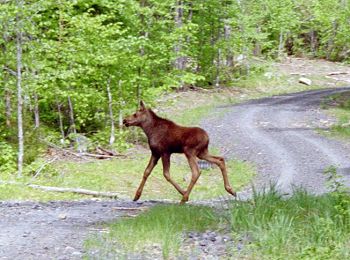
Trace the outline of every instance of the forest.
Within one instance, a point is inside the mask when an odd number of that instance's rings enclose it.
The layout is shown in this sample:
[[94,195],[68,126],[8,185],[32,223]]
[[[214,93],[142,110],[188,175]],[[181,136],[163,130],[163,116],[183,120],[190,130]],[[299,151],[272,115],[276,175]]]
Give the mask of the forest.
[[255,58],[279,60],[289,55],[346,62],[350,62],[350,2],[346,0],[190,0],[44,0],[0,0],[1,51],[0,60],[0,172],[21,176],[26,167],[44,150],[48,143],[63,147],[75,145],[87,138],[91,143],[119,150],[131,141],[129,132],[122,128],[123,117],[133,111],[141,99],[151,104],[163,93],[193,86],[205,88],[230,87],[243,78],[261,72],[261,68],[252,62]]

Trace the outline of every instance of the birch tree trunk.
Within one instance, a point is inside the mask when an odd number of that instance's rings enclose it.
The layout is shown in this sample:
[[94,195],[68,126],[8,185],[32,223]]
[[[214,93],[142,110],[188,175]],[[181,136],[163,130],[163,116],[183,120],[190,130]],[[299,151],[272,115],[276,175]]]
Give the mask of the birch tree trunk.
[[113,112],[113,102],[112,95],[110,89],[110,77],[107,82],[107,87],[108,101],[109,113],[111,125],[111,129],[110,136],[109,144],[112,145],[115,141],[115,124]]
[[[176,57],[174,67],[179,70],[183,70],[184,68],[184,64],[183,60],[184,60],[181,54],[182,46],[182,42],[180,38],[176,44],[175,43],[174,49]],[[181,28],[183,25],[183,4],[181,0],[177,0],[176,2],[175,13],[175,24],[176,28]]]
[[22,85],[22,43],[23,45],[22,38],[22,18],[23,0],[17,0],[17,5],[19,9],[19,13],[17,13],[16,18],[16,48],[17,54],[16,52],[17,70],[16,78],[17,94],[17,112],[18,134],[18,177],[22,177],[23,168],[24,146],[23,122],[23,108]]
[[38,97],[37,93],[34,93],[34,112],[35,124],[35,128],[39,128],[40,124],[39,106],[38,101]]
[[[141,11],[139,15],[141,23],[141,28],[140,35],[146,37],[144,38],[148,38],[148,33],[145,29],[146,27],[145,20],[145,16]],[[139,65],[137,70],[138,74],[138,76],[140,79],[143,72],[142,67],[143,69],[143,58],[145,54],[145,49],[143,45],[141,45],[139,50],[142,62]],[[138,80],[136,92],[137,104],[141,103],[140,102],[142,93],[141,92],[141,85],[140,80]],[[140,5],[143,9],[146,5],[146,0],[140,0]]]

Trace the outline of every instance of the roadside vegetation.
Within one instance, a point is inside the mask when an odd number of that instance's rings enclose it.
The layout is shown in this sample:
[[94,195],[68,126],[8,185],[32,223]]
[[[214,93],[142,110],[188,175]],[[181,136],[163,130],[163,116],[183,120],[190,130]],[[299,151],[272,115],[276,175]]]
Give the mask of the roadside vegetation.
[[181,250],[183,238],[188,232],[209,230],[222,230],[228,227],[233,238],[233,247],[228,249],[228,257],[243,259],[348,259],[350,255],[350,198],[349,193],[339,190],[320,196],[312,195],[303,190],[296,190],[290,198],[282,197],[273,187],[268,190],[254,194],[251,201],[234,201],[223,204],[230,209],[217,211],[209,207],[166,205],[157,206],[133,218],[122,220],[106,225],[110,233],[97,237],[91,237],[85,244],[87,251],[92,250],[99,252],[100,256],[129,255],[133,252],[138,252],[147,255],[150,249],[156,247],[161,250],[164,258],[175,257]]
[[326,134],[334,137],[343,138],[350,138],[350,92],[344,92],[344,93],[333,95],[324,100],[322,106],[330,115],[336,117],[337,121],[332,127],[325,132]]

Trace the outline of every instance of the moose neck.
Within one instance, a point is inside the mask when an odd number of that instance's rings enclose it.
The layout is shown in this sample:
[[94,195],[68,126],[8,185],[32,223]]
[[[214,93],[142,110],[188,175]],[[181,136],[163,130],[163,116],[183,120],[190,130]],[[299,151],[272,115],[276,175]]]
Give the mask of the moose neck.
[[148,111],[149,115],[148,119],[141,124],[140,126],[143,130],[148,138],[150,140],[155,133],[155,129],[163,119],[158,116],[151,110],[150,110]]

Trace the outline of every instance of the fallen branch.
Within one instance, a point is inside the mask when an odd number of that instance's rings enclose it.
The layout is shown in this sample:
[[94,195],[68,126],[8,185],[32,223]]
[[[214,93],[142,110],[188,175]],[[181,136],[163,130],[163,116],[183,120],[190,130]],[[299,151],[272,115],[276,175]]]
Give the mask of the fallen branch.
[[342,75],[349,74],[349,72],[337,71],[333,72],[331,72],[326,75],[330,75],[328,76],[336,75]]
[[96,148],[97,152],[98,152],[102,154],[113,156],[122,157],[126,157],[126,155],[114,152],[115,151],[108,150],[102,147],[99,146]]
[[45,167],[51,163],[58,159],[58,156],[55,156],[55,157],[41,165],[37,171],[36,170],[35,174],[32,179],[36,178]]
[[92,158],[103,159],[107,159],[114,158],[115,156],[100,154],[83,153],[82,154],[81,152],[81,156],[94,157]]
[[55,144],[50,142],[43,139],[39,139],[43,142],[50,147],[60,150],[64,153],[67,153],[83,159],[88,160],[88,158],[86,158],[80,154],[73,152],[69,150],[63,148]]
[[117,198],[121,195],[116,193],[110,192],[101,192],[84,189],[78,188],[64,188],[60,187],[44,186],[33,184],[24,184],[22,183],[9,181],[9,182],[0,181],[0,184],[9,185],[15,185],[26,186],[34,189],[38,189],[46,191],[54,192],[58,192],[65,193],[65,192],[69,193],[73,193],[87,195],[98,197],[99,197]]

